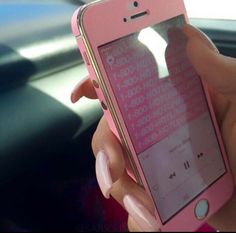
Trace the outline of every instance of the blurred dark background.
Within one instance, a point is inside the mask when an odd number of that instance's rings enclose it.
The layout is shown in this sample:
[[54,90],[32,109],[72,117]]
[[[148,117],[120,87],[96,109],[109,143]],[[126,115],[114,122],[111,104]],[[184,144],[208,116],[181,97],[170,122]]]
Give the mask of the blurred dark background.
[[113,231],[126,229],[125,214],[114,201],[105,201],[98,188],[94,173],[94,158],[90,145],[93,132],[102,113],[98,104],[91,103],[87,100],[75,107],[70,106],[69,94],[76,82],[84,76],[84,67],[73,36],[71,30],[70,21],[73,13],[84,1],[21,0],[9,1],[0,1],[0,231],[15,232],[21,231],[25,232],[32,231],[40,232],[55,231]]

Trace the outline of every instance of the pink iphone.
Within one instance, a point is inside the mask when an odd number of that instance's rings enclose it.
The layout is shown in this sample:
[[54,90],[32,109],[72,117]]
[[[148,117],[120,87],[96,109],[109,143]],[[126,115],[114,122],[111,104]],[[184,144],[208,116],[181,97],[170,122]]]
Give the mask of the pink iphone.
[[183,0],[106,0],[95,2],[84,6],[75,13],[72,20],[73,31],[98,96],[100,100],[111,129],[123,144],[129,156],[135,178],[143,186],[150,196],[156,208],[156,220],[161,226],[161,231],[195,231],[212,215],[217,211],[229,200],[233,193],[234,187],[229,165],[212,106],[207,90],[189,61],[186,52],[187,39],[181,29],[188,21]]

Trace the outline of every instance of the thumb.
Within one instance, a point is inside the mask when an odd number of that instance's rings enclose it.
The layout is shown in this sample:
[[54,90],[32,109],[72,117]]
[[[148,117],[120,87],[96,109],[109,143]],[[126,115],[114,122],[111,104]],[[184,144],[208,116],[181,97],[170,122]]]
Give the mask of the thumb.
[[236,59],[224,56],[220,54],[216,51],[216,47],[214,47],[212,42],[202,33],[193,27],[188,25],[183,29],[183,30],[186,35],[188,39],[187,49],[187,53],[190,60],[196,70],[203,80],[205,82],[212,88],[224,95],[231,100],[236,102]]

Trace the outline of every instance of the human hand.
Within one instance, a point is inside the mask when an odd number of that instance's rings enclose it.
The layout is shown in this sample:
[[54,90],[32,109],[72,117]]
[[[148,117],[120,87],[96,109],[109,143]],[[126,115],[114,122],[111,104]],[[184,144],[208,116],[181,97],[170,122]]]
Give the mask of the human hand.
[[[203,34],[199,31],[188,25],[183,29],[188,38],[187,53],[191,62],[202,79],[209,87],[211,98],[226,148],[230,163],[235,182],[236,180],[236,104],[236,59],[234,58],[226,57],[220,54],[212,42]],[[209,223],[217,229],[221,231],[234,231],[236,228],[236,196],[235,193],[230,202],[208,221]]]
[[[96,156],[96,171],[98,182],[105,197],[108,198],[111,196],[117,200],[129,213],[129,219],[128,223],[130,231],[157,231],[159,228],[154,217],[154,207],[149,197],[144,190],[135,183],[127,174],[125,168],[126,164],[125,162],[126,154],[119,142],[110,130],[105,119],[103,117],[94,135],[92,144],[94,153]],[[220,126],[235,178],[236,178],[236,157],[234,156],[236,152],[236,144],[234,143],[236,139],[236,102],[236,59],[225,57],[219,54],[213,44],[204,34],[189,25],[184,28],[184,32],[188,38],[187,51],[190,60],[203,81],[207,83],[209,87],[213,103]],[[211,218],[210,223],[218,229],[223,230],[229,230],[236,229],[234,221],[236,214],[236,197],[234,196],[230,203],[225,206],[221,211]],[[90,80],[86,79],[83,83],[76,87],[72,95],[72,101],[76,102],[83,96],[94,99],[96,94]]]
[[[96,160],[96,174],[99,185],[105,198],[109,198],[111,196],[122,206],[129,212],[129,217],[128,222],[129,230],[134,232],[141,231],[158,231],[159,228],[154,217],[154,208],[150,199],[146,192],[130,178],[126,171],[126,163],[125,159],[127,156],[119,141],[111,131],[104,116],[101,120],[93,137],[92,146]],[[83,96],[92,99],[96,99],[97,97],[92,84],[88,78],[86,78],[76,86],[71,97],[72,102],[76,102]]]

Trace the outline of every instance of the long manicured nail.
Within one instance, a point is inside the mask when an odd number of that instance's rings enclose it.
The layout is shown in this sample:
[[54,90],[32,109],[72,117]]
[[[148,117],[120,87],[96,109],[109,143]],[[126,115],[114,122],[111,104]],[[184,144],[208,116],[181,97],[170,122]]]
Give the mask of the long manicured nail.
[[104,151],[100,151],[97,155],[96,160],[96,174],[99,186],[105,198],[109,199],[110,197],[110,192],[113,184],[109,166],[109,159],[105,152]]
[[192,38],[197,37],[203,41],[204,43],[205,44],[211,49],[218,53],[219,53],[219,51],[215,44],[212,41],[207,35],[198,29],[189,24],[187,24],[183,29],[184,33],[189,37]]
[[160,231],[160,229],[156,219],[155,218],[144,206],[144,205],[140,203],[137,199],[132,196],[128,195],[126,195],[123,200],[125,208],[130,215],[136,222],[143,231],[148,232],[155,232]]
[[82,96],[82,93],[79,93],[78,90],[82,84],[84,84],[88,79],[89,81],[89,76],[87,76],[82,79],[80,81],[75,87],[72,92],[71,97],[71,101],[72,103],[76,103]]

